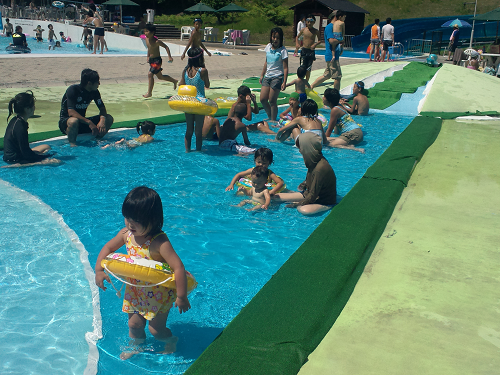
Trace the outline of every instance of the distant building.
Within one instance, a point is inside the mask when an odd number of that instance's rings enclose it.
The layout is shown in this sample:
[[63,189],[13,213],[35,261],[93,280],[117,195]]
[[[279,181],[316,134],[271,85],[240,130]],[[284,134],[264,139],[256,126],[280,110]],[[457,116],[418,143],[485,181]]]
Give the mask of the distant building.
[[364,28],[365,18],[365,14],[369,14],[369,12],[354,4],[346,0],[306,0],[302,2],[290,8],[290,9],[294,10],[294,36],[296,36],[296,26],[300,20],[300,16],[311,14],[315,16],[316,20],[315,27],[319,29],[322,37],[324,28],[328,25],[328,15],[334,10],[341,10],[347,13],[345,35],[359,35]]

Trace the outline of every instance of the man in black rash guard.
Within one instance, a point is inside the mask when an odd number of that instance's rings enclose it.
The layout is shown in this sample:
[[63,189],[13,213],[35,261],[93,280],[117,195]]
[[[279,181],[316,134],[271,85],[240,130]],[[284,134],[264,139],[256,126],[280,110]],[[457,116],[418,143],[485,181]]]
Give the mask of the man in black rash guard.
[[20,26],[16,26],[16,30],[14,34],[12,34],[12,37],[13,45],[18,46],[26,47],[28,46],[25,34],[22,33],[22,27]]
[[[111,115],[107,114],[105,106],[101,98],[98,88],[100,84],[99,79],[99,75],[96,71],[89,69],[84,69],[81,74],[81,83],[73,85],[68,88],[62,99],[59,126],[61,132],[67,135],[69,143],[73,146],[76,146],[76,139],[78,134],[89,133],[99,139],[103,137],[108,131],[113,123],[114,119]],[[101,112],[98,115],[86,118],[86,109],[93,100]]]

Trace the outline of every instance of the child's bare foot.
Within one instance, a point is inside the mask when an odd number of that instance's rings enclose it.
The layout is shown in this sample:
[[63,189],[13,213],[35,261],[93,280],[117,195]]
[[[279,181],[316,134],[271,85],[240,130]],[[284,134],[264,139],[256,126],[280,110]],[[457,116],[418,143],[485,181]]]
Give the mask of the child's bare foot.
[[144,350],[140,345],[144,343],[146,339],[131,339],[131,340],[129,344],[128,350],[122,352],[119,357],[123,360],[126,360],[137,354],[138,354],[144,351]]
[[134,356],[135,355],[140,353],[143,351],[137,350],[132,350],[134,351],[126,352],[122,352],[119,357],[120,357],[121,360],[127,360]]
[[178,337],[174,336],[173,336],[169,338],[161,341],[165,342],[164,350],[161,352],[158,353],[160,354],[170,354],[175,352],[176,350],[176,346],[179,339]]
[[152,96],[152,94],[151,93],[147,93],[141,96],[145,97],[143,98],[148,98]]
[[174,83],[173,81],[174,86],[174,90],[178,89],[177,88],[178,81],[177,79]]

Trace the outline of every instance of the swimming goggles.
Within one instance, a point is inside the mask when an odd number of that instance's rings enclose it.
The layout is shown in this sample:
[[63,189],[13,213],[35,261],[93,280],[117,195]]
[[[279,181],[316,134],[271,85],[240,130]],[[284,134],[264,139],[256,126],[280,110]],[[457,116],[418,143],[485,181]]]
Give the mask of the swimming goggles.
[[316,22],[315,21],[315,19],[311,18],[307,18],[306,21]]

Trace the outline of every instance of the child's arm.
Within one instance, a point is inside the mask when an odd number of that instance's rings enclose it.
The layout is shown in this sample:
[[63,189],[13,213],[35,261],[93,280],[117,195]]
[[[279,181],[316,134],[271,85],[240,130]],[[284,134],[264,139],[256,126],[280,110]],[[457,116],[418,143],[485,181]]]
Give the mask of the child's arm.
[[194,32],[196,32],[197,31],[193,29],[191,33],[191,35],[187,45],[186,46],[184,51],[181,56],[181,60],[183,60],[187,51],[192,44],[193,42],[193,38]]
[[105,291],[104,280],[111,282],[109,277],[104,271],[101,265],[101,261],[108,255],[114,252],[124,245],[126,236],[128,231],[127,228],[122,228],[116,236],[107,243],[104,246],[101,250],[97,259],[95,269],[95,282],[98,287]]
[[286,87],[286,83],[288,75],[288,58],[281,60],[283,61],[284,77],[283,83],[281,87],[281,91],[284,91]]
[[272,172],[271,171],[270,178],[275,182],[276,186],[273,189],[269,191],[269,193],[271,196],[275,194],[284,186],[284,182],[282,179]]
[[310,48],[314,50],[321,42],[322,44],[322,38],[321,38],[319,30],[316,30],[313,34],[317,39],[318,40],[317,42],[312,44]]
[[169,62],[172,62],[173,60],[169,47],[163,42],[159,40],[158,41],[159,45],[163,47],[166,51],[168,55]]
[[285,87],[288,87],[295,84],[297,80],[298,79],[294,79],[294,80],[287,84],[286,85]]
[[265,204],[260,206],[262,207],[260,208],[267,210],[271,202],[271,199],[270,194],[268,189],[266,188],[264,191]]
[[299,47],[300,49],[299,38],[301,35],[302,37],[303,32],[305,29],[305,28],[301,30],[297,35],[295,41],[297,50]]
[[258,114],[259,112],[258,104],[257,103],[255,94],[249,94],[250,98],[253,104],[252,112],[255,114]]
[[200,45],[202,49],[206,52],[209,57],[211,56],[211,53],[209,52],[201,41],[200,39]]
[[[330,118],[327,130],[326,131],[326,136],[329,137],[330,137],[332,132],[338,128],[337,125],[337,118],[338,116],[336,114],[335,108],[332,108],[330,116]],[[336,131],[335,134],[337,134]]]
[[282,119],[291,111],[292,107],[290,105],[286,110],[279,114],[280,119]]
[[267,70],[267,60],[265,60],[265,61],[261,75],[259,80],[259,84],[263,85],[262,84],[262,82],[264,78],[265,74]]
[[311,85],[310,84],[307,80],[303,80],[306,82],[304,82],[305,86],[309,89],[311,89]]
[[242,178],[248,175],[252,172],[253,168],[250,168],[250,169],[240,172],[235,175],[231,181],[231,183],[226,187],[225,191],[233,190],[235,183],[241,179]]
[[202,68],[200,72],[200,76],[204,82],[205,84],[205,88],[210,88],[210,83],[208,74],[208,70],[206,68]]
[[252,119],[252,112],[251,99],[248,95],[246,98],[247,113],[244,117],[246,120],[251,121]]
[[191,307],[187,295],[187,278],[185,268],[181,260],[173,248],[167,236],[164,235],[166,239],[160,246],[159,252],[161,256],[174,272],[175,277],[176,289],[177,298],[174,306],[179,308],[179,313],[187,312]]
[[242,131],[242,135],[244,140],[244,142],[246,146],[250,146],[251,144],[248,137],[246,126],[243,125]]
[[186,70],[185,68],[182,72],[181,78],[180,79],[178,83],[179,87],[180,85],[184,85],[186,84],[185,81],[185,74]]
[[234,117],[234,111],[235,111],[234,109],[237,104],[239,104],[238,100],[237,102],[232,105],[229,112],[228,111],[228,116],[226,117]]

